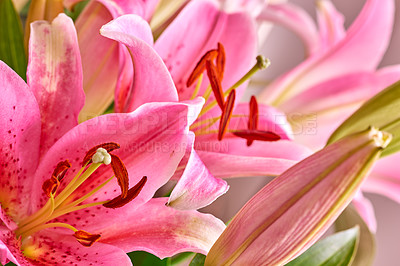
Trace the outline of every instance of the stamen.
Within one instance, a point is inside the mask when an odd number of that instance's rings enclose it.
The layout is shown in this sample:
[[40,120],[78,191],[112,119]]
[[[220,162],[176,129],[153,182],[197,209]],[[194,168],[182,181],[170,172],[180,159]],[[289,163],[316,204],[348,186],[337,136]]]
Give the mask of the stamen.
[[116,149],[120,149],[120,145],[116,143],[112,142],[108,143],[105,143],[97,145],[89,150],[86,154],[82,162],[82,166],[84,166],[91,162],[93,156],[97,151],[100,147],[101,148],[105,149],[108,153]]
[[147,176],[143,176],[143,178],[133,187],[128,191],[127,197],[123,198],[121,195],[103,204],[104,207],[109,208],[118,208],[122,207],[137,197],[147,181]]
[[217,70],[213,63],[209,60],[206,63],[207,74],[209,78],[210,83],[212,90],[214,93],[216,100],[218,104],[222,111],[224,108],[224,100],[222,87]]
[[68,160],[66,160],[57,164],[57,165],[54,171],[53,172],[52,176],[56,177],[59,180],[57,181],[61,181],[64,177],[67,171],[71,166],[71,165]]
[[255,140],[266,141],[277,141],[281,139],[281,137],[275,133],[270,131],[252,130],[239,130],[237,131],[231,132],[238,137],[253,141]]
[[129,179],[127,170],[124,164],[121,159],[117,156],[113,154],[111,154],[111,158],[112,158],[111,162],[111,166],[116,177],[118,181],[118,183],[121,189],[121,196],[122,198],[126,198],[128,194],[129,184]]
[[[270,65],[270,61],[263,56],[261,55],[260,55],[256,57],[257,61],[255,65],[238,81],[232,86],[224,92],[223,97],[224,97],[230,94],[230,92],[237,88],[254,75],[258,70],[262,70]],[[199,117],[203,115],[213,108],[217,103],[216,101],[212,101],[207,105],[203,108],[199,115]]]
[[101,236],[100,234],[91,234],[87,232],[82,230],[77,230],[73,235],[77,240],[79,243],[86,247],[88,247],[92,246],[95,242],[99,240]]
[[43,183],[42,188],[44,192],[49,198],[56,193],[56,191],[58,188],[60,184],[59,180],[53,176],[51,178],[47,180]]
[[203,78],[203,74],[202,72],[198,78],[198,81],[196,85],[195,89],[192,94],[191,98],[192,100],[195,99],[198,94],[199,91],[202,83]]
[[219,80],[223,80],[225,66],[226,58],[224,46],[219,42],[218,43],[218,54],[216,60],[216,65],[219,76]]
[[218,55],[218,51],[213,49],[205,53],[201,59],[199,61],[193,71],[189,77],[187,81],[186,86],[189,87],[195,82],[200,75],[205,69],[205,67],[206,61],[210,60],[210,61],[214,60],[217,56]]
[[[250,101],[249,108],[250,109],[249,112],[248,129],[251,130],[256,130],[258,126],[258,104],[256,99],[255,96],[252,96]],[[248,139],[247,142],[247,146],[250,146],[253,142],[253,140]]]
[[66,161],[59,162],[56,167],[50,179],[47,180],[43,183],[42,188],[45,193],[49,198],[50,196],[55,194],[60,184],[60,182],[64,177],[67,171],[71,166],[71,165],[68,160],[64,160]]
[[219,128],[218,136],[218,140],[221,141],[226,132],[227,129],[229,124],[230,118],[231,118],[234,105],[235,97],[235,90],[233,90],[229,95],[226,103],[222,112]]

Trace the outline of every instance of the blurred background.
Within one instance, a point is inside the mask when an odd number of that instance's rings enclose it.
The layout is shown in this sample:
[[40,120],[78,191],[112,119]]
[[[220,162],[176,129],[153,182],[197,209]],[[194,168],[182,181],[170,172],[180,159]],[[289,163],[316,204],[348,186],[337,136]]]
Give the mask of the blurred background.
[[[378,228],[376,237],[377,251],[374,265],[396,266],[400,265],[400,205],[380,195],[366,194],[366,197],[372,201],[377,219]],[[304,58],[304,52],[302,43],[295,35],[284,28],[277,26],[272,29],[262,48],[262,54],[269,58],[272,63],[269,68],[256,76],[256,81],[260,81],[272,79],[297,65]],[[227,194],[223,196],[214,203],[211,211],[215,211],[225,221],[229,220],[240,208],[253,195],[271,179],[263,177],[247,178],[233,179],[228,181],[231,187]],[[400,63],[400,0],[395,0],[396,6],[395,23],[391,43],[381,63],[380,67]],[[337,9],[345,15],[345,27],[348,28],[362,8],[366,0],[332,0]],[[289,2],[296,4],[302,7],[306,10],[315,18],[315,1],[311,0],[289,0]]]

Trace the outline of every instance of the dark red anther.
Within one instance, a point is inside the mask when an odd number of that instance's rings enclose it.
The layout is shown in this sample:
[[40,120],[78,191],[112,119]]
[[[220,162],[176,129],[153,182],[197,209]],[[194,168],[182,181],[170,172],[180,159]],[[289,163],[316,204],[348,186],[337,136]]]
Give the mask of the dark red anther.
[[92,246],[95,242],[99,240],[101,236],[100,234],[92,234],[82,230],[77,230],[73,235],[77,240],[79,243],[86,247],[88,247]]
[[55,194],[59,186],[67,171],[71,166],[71,165],[68,160],[66,160],[58,163],[50,179],[47,180],[43,183],[42,188],[45,193],[48,197]]
[[243,139],[254,141],[254,140],[267,141],[277,141],[281,139],[281,137],[275,133],[270,131],[254,130],[241,130],[233,132],[233,134],[241,138],[245,138]]
[[226,58],[224,46],[220,43],[218,41],[218,54],[216,60],[216,65],[217,71],[219,75],[219,80],[222,81],[223,79],[225,66]]
[[222,87],[217,70],[212,61],[207,61],[206,64],[207,74],[210,81],[210,84],[215,97],[218,104],[221,109],[222,110],[223,110],[225,101],[224,99]]
[[103,204],[104,207],[109,208],[118,208],[122,207],[137,197],[147,181],[147,177],[143,175],[143,178],[133,187],[128,191],[127,197],[123,198],[122,199],[121,195]]
[[97,145],[89,150],[86,154],[82,162],[82,166],[84,166],[90,162],[93,156],[97,151],[98,148],[103,148],[109,152],[114,151],[112,150],[119,149],[120,147],[120,145],[116,143],[112,142],[108,142],[110,143],[105,143]]
[[62,181],[67,171],[71,166],[71,165],[68,160],[64,160],[66,161],[59,162],[56,167],[54,171],[53,172],[52,176],[53,176],[59,180],[57,181]]
[[111,166],[113,170],[114,174],[118,181],[118,183],[121,189],[121,196],[122,198],[126,198],[128,194],[129,185],[129,181],[128,172],[124,164],[121,159],[117,156],[113,154],[110,154],[111,158]]
[[186,86],[189,87],[196,81],[206,68],[206,63],[208,60],[212,61],[213,60],[217,57],[218,53],[218,51],[213,49],[205,53],[201,59],[199,61],[193,71],[189,77],[187,81]]
[[[258,124],[258,104],[256,99],[255,96],[252,96],[250,101],[249,108],[249,113],[248,128],[251,132],[251,130],[257,130]],[[248,139],[247,142],[247,146],[250,146],[253,142],[253,140]]]
[[43,183],[42,188],[45,194],[50,198],[52,194],[53,195],[54,195],[58,188],[60,184],[59,180],[56,177],[52,176],[51,178],[47,180]]
[[223,109],[221,116],[218,135],[218,140],[221,141],[227,130],[232,113],[234,105],[235,97],[235,90],[232,90],[229,95]]

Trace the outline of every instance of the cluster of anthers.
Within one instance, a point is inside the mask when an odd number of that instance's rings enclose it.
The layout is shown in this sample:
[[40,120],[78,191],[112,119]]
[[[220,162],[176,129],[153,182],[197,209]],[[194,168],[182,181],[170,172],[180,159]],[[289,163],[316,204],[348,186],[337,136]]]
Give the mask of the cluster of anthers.
[[[255,65],[238,81],[228,89],[224,91],[221,84],[223,79],[226,59],[225,50],[222,44],[218,42],[218,48],[206,52],[197,64],[187,81],[186,86],[190,88],[197,80],[197,83],[191,98],[193,99],[198,95],[203,79],[203,72],[206,71],[210,84],[202,96],[207,102],[212,92],[216,100],[211,101],[205,105],[199,115],[200,118],[217,105],[218,105],[222,112],[220,116],[207,119],[198,119],[199,121],[195,123],[191,126],[191,130],[195,132],[196,135],[200,135],[218,133],[218,139],[220,142],[228,131],[238,137],[246,139],[249,147],[255,140],[266,141],[276,141],[280,139],[280,136],[273,132],[258,129],[258,118],[259,120],[258,105],[255,96],[252,96],[249,105],[248,128],[239,130],[228,130],[228,128],[231,117],[242,117],[245,115],[233,115],[233,112],[236,95],[235,89],[241,85],[259,70],[267,68],[270,63],[268,59],[261,55],[257,56]],[[219,119],[220,121],[218,132],[209,130],[211,126],[215,124]]]
[[[121,147],[116,143],[105,143],[96,146],[88,151],[82,162],[82,167],[71,181],[60,191],[60,186],[67,172],[71,165],[67,160],[58,163],[51,177],[43,183],[42,188],[49,199],[45,205],[35,213],[19,222],[18,227],[15,231],[16,237],[21,238],[22,248],[25,253],[29,253],[30,239],[33,234],[41,230],[48,228],[61,227],[69,229],[73,231],[73,236],[84,246],[90,247],[101,238],[100,234],[94,234],[81,230],[77,229],[70,224],[58,222],[51,222],[55,219],[65,214],[100,205],[106,208],[118,208],[124,206],[138,196],[147,181],[146,175],[133,187],[129,189],[129,179],[127,170],[121,159],[116,155],[109,153],[112,151]],[[76,191],[102,164],[107,165],[111,165],[114,175],[83,196],[76,198]],[[84,202],[109,183],[113,178],[117,178],[118,184],[121,189],[121,194],[113,199],[104,201],[85,203]]]

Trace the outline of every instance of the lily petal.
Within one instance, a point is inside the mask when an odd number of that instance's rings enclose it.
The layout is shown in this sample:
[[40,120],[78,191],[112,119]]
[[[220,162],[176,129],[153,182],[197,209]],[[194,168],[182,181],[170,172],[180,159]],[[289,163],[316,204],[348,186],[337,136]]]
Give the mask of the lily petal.
[[[388,0],[381,1],[377,0],[368,0],[364,6],[361,12],[349,29],[345,37],[333,47],[325,52],[316,54],[276,80],[260,95],[260,99],[273,103],[273,105],[278,105],[308,88],[322,81],[353,72],[372,71],[377,67],[388,45],[392,30],[394,10],[394,0]],[[347,59],[352,57],[352,61]]]
[[269,157],[242,156],[238,155],[226,154],[216,152],[198,151],[197,153],[212,175],[218,178],[230,178],[250,176],[276,176],[287,170],[298,162],[298,160],[284,159]]
[[62,265],[76,264],[79,265],[97,265],[101,264],[110,265],[116,264],[126,266],[131,266],[132,264],[130,259],[124,251],[117,247],[103,243],[97,242],[92,246],[90,247],[90,251],[84,247],[73,237],[73,233],[63,228],[56,229],[50,229],[44,230],[33,236],[31,249],[34,249],[33,254],[29,254],[35,259],[36,263],[39,262],[43,265],[50,265],[56,263]]
[[257,18],[258,20],[263,22],[266,21],[275,23],[280,24],[292,31],[303,41],[307,55],[313,54],[318,50],[320,46],[318,33],[314,22],[312,18],[301,8],[295,5],[288,3],[284,3],[276,4],[270,3],[263,9],[261,13]]
[[0,61],[0,86],[2,90],[0,97],[1,112],[0,119],[1,129],[0,136],[2,140],[0,147],[0,165],[1,169],[0,176],[0,201],[3,208],[7,208],[19,212],[10,214],[14,218],[18,217],[27,211],[28,207],[26,203],[29,196],[30,190],[33,180],[28,177],[33,176],[39,160],[40,128],[41,127],[40,114],[38,106],[34,96],[24,81],[11,69],[4,62]]
[[276,178],[262,189],[241,209],[215,244],[208,254],[205,265],[230,264],[234,263],[241,264],[277,265],[284,264],[313,244],[323,233],[352,199],[374,161],[378,159],[382,148],[387,146],[391,139],[391,134],[371,129],[343,139],[314,154]]
[[358,191],[352,201],[352,203],[355,208],[359,214],[365,222],[372,233],[376,233],[377,227],[377,223],[373,206],[371,202],[371,201],[364,197],[362,192]]
[[[40,189],[41,185],[50,175],[58,161],[68,159],[72,165],[62,182],[67,184],[81,167],[80,163],[89,149],[99,144],[113,142],[120,144],[121,148],[112,152],[121,158],[128,170],[130,187],[138,183],[143,176],[147,176],[147,182],[137,197],[131,203],[119,209],[139,207],[153,196],[156,190],[169,180],[184,155],[188,139],[188,115],[192,113],[192,109],[200,109],[203,102],[194,102],[193,104],[173,103],[151,103],[143,105],[134,112],[126,114],[111,114],[92,119],[80,124],[63,136],[49,151],[43,159],[36,172],[34,181],[37,185],[32,193],[32,209],[36,209],[45,203],[46,197]],[[74,194],[77,199],[85,195],[113,175],[111,168],[103,165],[84,182]],[[91,198],[87,199],[85,203],[109,200],[119,196],[120,189],[116,181],[107,184],[107,189],[101,190]],[[59,219],[73,220],[73,224],[85,226],[84,219],[78,219],[74,216],[66,216]],[[100,225],[105,219],[101,216],[92,217]],[[88,214],[83,211],[78,211],[78,217],[88,217]],[[108,212],[103,210],[103,215]]]
[[400,157],[400,154],[394,154],[390,156],[385,157],[378,161],[369,177],[363,185],[363,191],[367,192],[376,193],[383,195],[393,200],[398,203],[400,203],[400,178],[398,175],[400,169],[399,168],[398,161]]
[[8,262],[12,261],[11,262],[17,265],[29,265],[29,261],[25,258],[20,249],[20,244],[13,233],[13,232],[1,226],[0,227],[0,264],[5,266]]
[[101,242],[111,244],[121,248],[126,252],[137,250],[143,250],[151,253],[161,258],[169,257],[179,253],[189,251],[207,254],[212,245],[225,228],[223,222],[211,215],[207,214],[203,214],[196,211],[183,211],[175,210],[166,206],[167,198],[154,198],[136,210],[131,212],[124,212],[120,211],[117,215],[120,219],[110,222],[107,227],[99,228],[103,232]]
[[[222,43],[225,49],[226,57],[226,64],[224,78],[222,82],[222,87],[226,89],[230,87],[244,75],[251,67],[255,57],[257,40],[256,28],[254,21],[249,14],[244,12],[228,14],[219,10],[215,1],[206,0],[204,1],[191,1],[180,13],[158,39],[155,45],[155,49],[164,61],[170,72],[178,91],[180,100],[186,100],[191,98],[195,84],[188,88],[186,86],[186,82],[197,63],[206,52],[212,49],[216,49],[218,42]],[[204,82],[199,91],[199,95],[203,95],[207,86]],[[244,85],[237,89],[239,99],[243,93]],[[215,99],[210,96],[210,100]]]
[[31,34],[29,46],[29,63],[27,73],[28,85],[34,94],[39,105],[42,123],[41,144],[41,156],[64,134],[78,124],[78,115],[84,103],[84,93],[82,87],[82,72],[80,56],[78,44],[74,25],[72,20],[64,14],[60,14],[55,18],[51,24],[45,21],[38,21],[31,24]]
[[130,93],[123,109],[125,111],[132,111],[144,103],[149,102],[153,102],[178,101],[178,97],[171,77],[167,69],[162,60],[152,48],[153,43],[151,30],[147,22],[137,15],[124,15],[101,27],[101,35],[120,42],[128,47],[133,60],[134,77]]
[[206,206],[212,203],[216,199],[227,192],[229,187],[225,180],[214,178],[203,163],[193,148],[192,149],[191,154],[182,176],[173,190],[168,201],[168,206],[172,207],[179,210],[195,210]]
[[330,0],[318,0],[317,3],[317,16],[319,28],[320,44],[321,45],[320,50],[327,49],[334,45],[345,37],[344,18],[342,14],[338,12]]
[[117,81],[120,69],[119,61],[120,57],[120,49],[118,44],[98,34],[101,26],[113,19],[111,11],[102,4],[97,1],[90,1],[76,21],[75,25],[77,30],[80,52],[82,56],[83,78],[83,86],[86,96],[86,101],[84,107],[81,112],[79,120],[84,121],[103,113],[112,102]]

